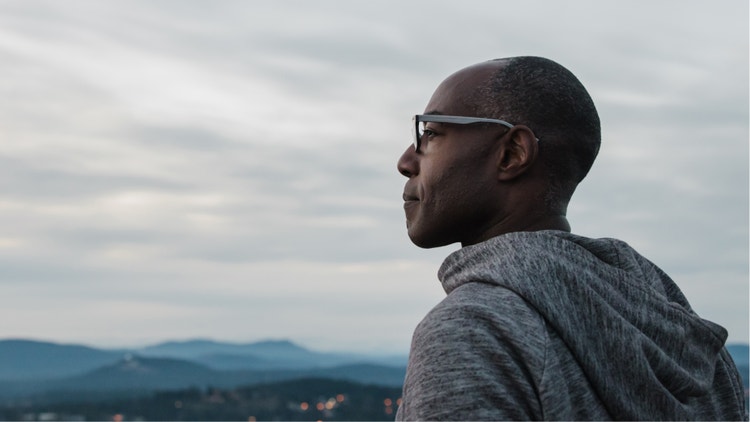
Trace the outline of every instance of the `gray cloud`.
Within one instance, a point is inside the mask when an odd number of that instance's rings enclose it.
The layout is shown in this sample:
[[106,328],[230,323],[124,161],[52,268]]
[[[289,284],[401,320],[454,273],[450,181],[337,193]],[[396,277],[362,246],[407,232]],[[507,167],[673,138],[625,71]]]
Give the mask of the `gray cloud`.
[[[747,3],[732,1],[711,7],[681,3],[530,2],[512,5],[481,1],[437,4],[430,2],[129,2],[127,6],[91,1],[29,3],[20,1],[0,3],[0,213],[6,228],[0,232],[0,293],[15,303],[0,316],[14,322],[0,336],[20,335],[119,344],[171,337],[205,336],[232,339],[297,336],[318,347],[392,344],[392,351],[405,351],[413,325],[441,294],[434,276],[442,258],[456,246],[425,252],[408,244],[399,199],[404,181],[394,164],[409,141],[408,118],[422,109],[437,83],[456,69],[485,59],[523,54],[548,56],[569,67],[587,85],[602,115],[604,142],[598,161],[568,210],[575,231],[586,235],[621,237],[671,273],[703,316],[728,326],[733,341],[747,341],[748,287],[748,78]],[[305,334],[298,323],[309,319],[320,325],[338,324],[353,302],[359,305],[338,333]],[[240,323],[272,312],[279,317],[275,326],[250,326]],[[381,336],[370,342],[357,338],[365,325]],[[79,310],[68,318],[62,310],[72,305]],[[118,335],[109,334],[108,325],[124,327]],[[373,327],[377,321],[390,325],[388,330]],[[163,320],[158,331],[149,321]]]

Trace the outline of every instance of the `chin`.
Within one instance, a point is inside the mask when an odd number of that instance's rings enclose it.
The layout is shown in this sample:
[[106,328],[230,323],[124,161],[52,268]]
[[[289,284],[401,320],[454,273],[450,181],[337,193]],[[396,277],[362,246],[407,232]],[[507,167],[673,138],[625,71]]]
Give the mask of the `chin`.
[[455,242],[448,241],[444,240],[420,233],[415,233],[415,231],[410,229],[408,232],[409,237],[413,244],[421,248],[427,249],[445,246]]

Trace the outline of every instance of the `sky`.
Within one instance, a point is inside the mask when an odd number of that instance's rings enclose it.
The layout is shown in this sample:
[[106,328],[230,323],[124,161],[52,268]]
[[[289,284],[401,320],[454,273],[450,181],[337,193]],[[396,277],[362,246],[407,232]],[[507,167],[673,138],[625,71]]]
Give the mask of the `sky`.
[[411,244],[406,235],[401,196],[405,179],[396,170],[397,159],[410,142],[410,116],[422,112],[436,85],[456,70],[488,59],[524,55],[544,56],[562,64],[579,77],[593,98],[601,116],[603,143],[597,162],[574,196],[567,214],[575,234],[623,239],[670,274],[699,314],[729,329],[729,342],[748,342],[748,73],[748,7],[747,0],[699,1],[409,1],[47,1],[7,0],[0,1],[0,220],[0,338],[24,338],[107,347],[133,347],[165,341],[199,338],[236,342],[289,339],[314,350],[406,354],[415,325],[445,295],[435,275],[442,261],[458,244],[426,251]]

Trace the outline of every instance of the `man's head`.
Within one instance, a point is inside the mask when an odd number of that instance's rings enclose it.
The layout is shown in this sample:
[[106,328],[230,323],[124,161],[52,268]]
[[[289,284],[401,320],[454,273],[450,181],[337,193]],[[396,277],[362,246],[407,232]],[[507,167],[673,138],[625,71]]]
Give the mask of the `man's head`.
[[[422,247],[435,247],[457,242],[467,246],[507,232],[548,229],[569,230],[565,216],[567,205],[577,185],[588,172],[598,152],[600,141],[599,119],[592,100],[580,82],[566,69],[550,60],[534,57],[517,57],[480,63],[454,73],[439,85],[426,107],[419,151],[413,146],[407,149],[398,162],[398,170],[408,178],[404,192],[408,233],[413,242]],[[464,116],[504,120],[513,126],[486,122],[463,124],[430,121],[429,115]]]

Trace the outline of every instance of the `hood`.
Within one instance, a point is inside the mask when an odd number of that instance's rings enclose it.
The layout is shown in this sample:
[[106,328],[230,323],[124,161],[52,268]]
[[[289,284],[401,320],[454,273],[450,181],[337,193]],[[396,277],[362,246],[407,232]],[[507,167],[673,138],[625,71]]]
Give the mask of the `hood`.
[[514,291],[536,309],[565,342],[612,415],[619,419],[637,419],[643,415],[663,415],[668,419],[682,414],[689,419],[691,402],[712,389],[716,364],[727,336],[725,329],[696,315],[674,282],[662,271],[623,242],[615,239],[590,239],[558,231],[509,233],[457,251],[445,260],[438,274],[447,294],[464,283],[475,282],[494,284]]

